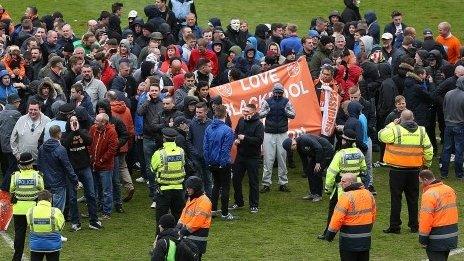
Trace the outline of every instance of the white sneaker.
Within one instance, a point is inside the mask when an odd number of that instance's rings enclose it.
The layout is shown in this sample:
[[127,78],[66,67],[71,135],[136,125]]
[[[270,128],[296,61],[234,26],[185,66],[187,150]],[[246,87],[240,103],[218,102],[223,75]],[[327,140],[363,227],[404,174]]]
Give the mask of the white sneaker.
[[145,181],[146,180],[142,177],[140,177],[136,179],[136,182],[140,183],[144,183]]
[[81,196],[81,197],[77,199],[78,204],[79,203],[87,201],[86,200],[84,196]]
[[156,202],[153,202],[150,207],[150,208],[155,209],[156,207]]
[[61,241],[63,242],[67,242],[68,239],[66,237],[62,236],[61,237]]
[[314,195],[314,199],[313,197],[312,202],[318,202],[322,200],[322,196],[316,195]]
[[229,214],[225,216],[223,215],[221,215],[221,219],[225,221],[231,221],[235,219],[235,218],[231,213],[227,213]]
[[450,158],[450,162],[454,162],[455,160],[455,155],[453,154],[451,154]]
[[77,188],[78,190],[83,188],[83,184],[79,181],[78,180],[78,184]]

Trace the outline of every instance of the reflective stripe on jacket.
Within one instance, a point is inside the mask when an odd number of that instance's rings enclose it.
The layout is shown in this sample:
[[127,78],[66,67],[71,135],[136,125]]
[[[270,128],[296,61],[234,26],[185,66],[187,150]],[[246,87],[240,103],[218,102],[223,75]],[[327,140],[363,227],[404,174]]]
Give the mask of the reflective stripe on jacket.
[[17,202],[13,204],[13,215],[25,215],[30,208],[35,206],[38,192],[44,189],[44,184],[43,179],[39,172],[32,169],[23,170],[17,171],[12,175],[10,183],[10,192],[17,198]]
[[185,157],[183,149],[179,147],[173,142],[163,142],[163,148],[155,152],[152,157],[151,162],[151,166],[153,173],[155,173],[158,184],[160,184],[160,189],[163,190],[182,189],[182,182],[184,181],[185,173],[184,167],[185,163]]
[[441,182],[437,181],[424,188],[424,192],[422,196],[419,217],[419,239],[420,243],[427,245],[427,249],[431,251],[448,251],[457,247],[458,239],[458,211],[456,201],[457,197],[455,191],[450,187]]
[[30,238],[29,242],[31,251],[40,252],[51,252],[58,251],[62,248],[61,236],[60,232],[64,225],[65,220],[63,215],[59,209],[52,207],[50,202],[46,201],[39,201],[37,205],[29,210],[26,217],[30,230]]
[[347,251],[366,251],[370,249],[371,245],[371,236],[372,226],[376,219],[376,204],[373,195],[360,184],[359,183],[360,188],[343,193],[339,199],[336,206],[328,228],[328,231],[332,233],[337,233],[340,229],[340,249]]
[[344,190],[339,185],[341,174],[348,173],[352,173],[358,175],[362,173],[367,169],[364,155],[358,148],[352,147],[354,148],[346,148],[341,150],[336,153],[329,166],[327,170],[326,178],[325,183],[325,190],[327,194],[331,194],[331,199],[334,195],[336,190],[336,186],[339,186],[338,191],[338,197],[340,197]]
[[379,139],[386,144],[385,154],[383,159],[385,163],[393,167],[404,168],[418,168],[424,166],[430,166],[433,155],[433,149],[424,127],[420,126],[413,132],[412,132],[400,125],[394,123],[390,123],[383,129],[379,133]]

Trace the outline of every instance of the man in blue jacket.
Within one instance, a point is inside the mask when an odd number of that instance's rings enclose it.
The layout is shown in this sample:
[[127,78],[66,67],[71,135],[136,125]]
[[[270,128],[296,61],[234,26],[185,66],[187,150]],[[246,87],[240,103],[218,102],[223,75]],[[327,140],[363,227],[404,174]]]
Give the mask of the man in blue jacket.
[[219,105],[215,107],[214,113],[215,117],[212,123],[205,130],[203,150],[205,162],[208,166],[213,178],[213,188],[211,200],[213,213],[218,213],[217,209],[219,194],[221,190],[221,209],[222,219],[227,221],[235,219],[228,210],[229,198],[229,191],[231,179],[231,149],[234,142],[234,135],[233,131],[225,122],[227,111],[225,105]]
[[5,104],[7,103],[7,97],[13,94],[18,94],[17,90],[13,85],[10,75],[9,75],[7,70],[1,70],[0,73],[0,103]]
[[[64,211],[66,200],[66,177],[68,177],[72,186],[77,186],[78,182],[78,179],[73,169],[65,148],[60,144],[61,134],[62,136],[61,129],[58,125],[53,125],[49,131],[51,138],[44,143],[39,149],[37,162],[38,170],[44,174],[44,179],[45,187],[53,194],[53,207],[59,208],[62,211]],[[70,195],[70,200],[77,200],[75,195]],[[74,205],[77,206],[77,201],[70,205]]]

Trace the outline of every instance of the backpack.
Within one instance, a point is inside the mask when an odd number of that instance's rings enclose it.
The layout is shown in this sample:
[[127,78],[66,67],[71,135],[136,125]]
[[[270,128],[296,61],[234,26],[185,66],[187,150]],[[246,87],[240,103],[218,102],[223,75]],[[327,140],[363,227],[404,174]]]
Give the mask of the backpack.
[[184,237],[179,240],[180,241],[169,239],[170,240],[165,240],[166,242],[167,247],[168,245],[168,250],[166,258],[168,261],[172,260],[172,256],[170,256],[170,252],[173,250],[169,248],[170,247],[174,245],[175,247],[174,252],[175,250],[175,260],[188,261],[198,261],[199,259],[199,250],[197,246],[193,241],[189,239]]

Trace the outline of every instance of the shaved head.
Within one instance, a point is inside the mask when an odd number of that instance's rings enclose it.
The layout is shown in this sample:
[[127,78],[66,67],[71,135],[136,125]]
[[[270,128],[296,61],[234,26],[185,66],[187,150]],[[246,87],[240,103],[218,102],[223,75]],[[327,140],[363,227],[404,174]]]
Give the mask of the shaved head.
[[455,70],[455,74],[457,77],[461,77],[464,76],[464,66],[460,65],[456,67]]
[[407,109],[406,109],[402,111],[401,115],[400,119],[401,117],[401,122],[409,122],[414,121],[414,117],[413,112]]
[[346,173],[342,175],[341,180],[341,184],[343,189],[344,189],[354,183],[357,182],[357,176],[355,174],[351,173]]

